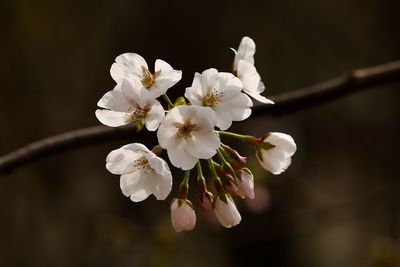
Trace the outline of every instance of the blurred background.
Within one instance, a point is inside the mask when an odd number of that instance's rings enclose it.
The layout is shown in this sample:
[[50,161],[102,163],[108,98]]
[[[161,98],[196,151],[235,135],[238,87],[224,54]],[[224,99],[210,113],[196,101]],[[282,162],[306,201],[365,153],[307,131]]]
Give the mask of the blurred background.
[[[251,148],[239,147],[240,153],[250,155],[250,165],[256,178],[256,199],[250,202],[235,199],[243,218],[241,225],[229,230],[219,226],[212,214],[202,210],[197,200],[192,196],[198,219],[195,230],[187,233],[175,233],[170,223],[169,203],[176,195],[176,187],[166,201],[156,201],[153,196],[141,203],[133,203],[120,192],[119,177],[108,173],[104,166],[107,153],[127,143],[139,141],[151,146],[155,141],[149,138],[118,140],[59,154],[30,164],[0,177],[0,266],[179,266],[246,266],[366,266],[383,267],[400,266],[400,206],[399,147],[400,83],[394,83],[355,94],[334,102],[281,117],[258,117],[234,124],[231,131],[260,135],[267,131],[277,131],[292,134],[298,146],[292,165],[283,175],[273,176],[259,167]],[[2,0],[0,4],[0,54],[2,59],[0,97],[0,156],[42,138],[67,131],[100,124],[94,116],[97,100],[115,85],[108,72],[116,56],[125,52],[136,52],[143,56],[151,67],[157,57],[167,61],[176,69],[183,69],[183,80],[169,92],[172,98],[179,96],[192,81],[194,73],[214,66],[221,71],[228,71],[233,57],[229,47],[237,48],[242,37],[248,35],[257,43],[256,66],[267,86],[266,95],[275,95],[327,80],[355,68],[366,67],[400,59],[400,2],[395,0],[211,1],[141,1],[129,0],[98,1]],[[175,186],[184,174],[174,169]],[[194,182],[191,191],[197,191]]]

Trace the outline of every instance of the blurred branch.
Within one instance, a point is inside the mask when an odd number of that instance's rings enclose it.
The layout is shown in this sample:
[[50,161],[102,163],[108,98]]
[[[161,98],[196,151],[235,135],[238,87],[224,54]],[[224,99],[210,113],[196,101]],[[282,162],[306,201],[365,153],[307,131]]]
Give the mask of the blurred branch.
[[272,97],[270,98],[276,103],[273,105],[264,105],[259,107],[253,111],[253,115],[265,114],[278,115],[282,115],[294,112],[295,111],[319,105],[340,98],[358,91],[367,89],[377,85],[381,85],[395,81],[400,81],[400,61],[395,61],[367,68],[354,70],[348,73],[328,81]]
[[[260,105],[253,108],[253,115],[281,115],[288,114],[303,109],[319,105],[374,86],[396,81],[400,81],[400,60],[368,68],[355,70],[328,81],[276,96],[270,98],[275,101],[275,105]],[[95,143],[107,141],[111,139],[132,137],[135,133],[135,127],[110,128],[103,126],[96,126],[83,129],[72,131],[58,135],[52,136],[25,146],[0,158],[0,173],[10,172],[19,167],[45,156]]]

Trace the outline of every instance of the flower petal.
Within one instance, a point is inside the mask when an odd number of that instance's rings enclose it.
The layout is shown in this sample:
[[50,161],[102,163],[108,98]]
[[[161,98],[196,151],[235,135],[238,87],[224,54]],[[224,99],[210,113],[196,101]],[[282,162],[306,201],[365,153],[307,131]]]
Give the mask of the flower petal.
[[238,76],[242,82],[243,84],[243,91],[258,101],[262,103],[269,104],[273,104],[273,101],[270,100],[265,97],[260,95],[260,91],[261,93],[265,88],[264,84],[261,81],[260,75],[258,73],[255,67],[247,62],[243,61],[245,60],[240,60],[238,64]]
[[243,60],[253,65],[254,65],[254,58],[256,47],[255,43],[250,37],[244,36],[246,37],[243,37],[239,45],[238,51],[234,51],[236,55],[235,58],[234,62],[234,66],[238,66],[238,64],[239,60]]
[[255,67],[251,64],[243,60],[239,60],[237,74],[240,80],[242,81],[243,85],[243,89],[246,93],[249,92],[257,92],[257,89],[261,79]]
[[144,120],[147,130],[152,131],[158,130],[157,129],[165,117],[165,112],[161,104],[156,100],[154,105],[152,106],[150,110],[146,115],[145,119]]
[[122,112],[128,112],[128,111],[131,106],[131,104],[121,92],[117,90],[111,90],[104,94],[102,98],[98,101],[97,105],[102,108],[110,109],[110,110]]
[[178,70],[174,70],[168,63],[162,60],[158,59],[157,59],[155,63],[155,73],[159,73],[159,74],[155,79],[155,83],[152,87],[158,88],[160,91],[159,96],[166,93],[167,90],[181,80],[182,76],[182,71]]
[[172,138],[167,149],[167,152],[172,165],[183,170],[188,170],[192,169],[195,165],[198,159],[189,153],[187,149],[187,145],[185,140],[179,139],[175,137],[176,138]]
[[172,178],[171,174],[165,176],[158,174],[157,174],[155,178],[155,184],[153,189],[153,193],[157,200],[162,200],[166,199],[170,192],[172,188]]
[[167,118],[161,123],[157,132],[157,136],[160,146],[166,149],[169,145],[170,141],[174,138],[176,138],[176,133],[177,135],[178,129],[173,125],[173,121],[172,120],[170,124],[169,121],[168,123]]
[[261,161],[262,160],[258,158],[261,166],[275,175],[281,174],[283,172],[288,168],[291,163],[291,158],[289,157],[282,151],[273,148],[269,150],[263,150],[262,153],[263,160]]
[[96,110],[95,114],[98,120],[105,125],[112,127],[117,127],[125,125],[130,123],[131,122],[129,113],[113,111],[109,110],[103,110],[97,109],[99,110]]
[[295,143],[293,139],[290,135],[284,133],[276,132],[272,132],[267,137],[264,141],[264,142],[268,142],[272,144],[281,149],[290,156],[291,156],[295,153],[297,148]]
[[119,175],[135,171],[137,168],[133,165],[134,161],[143,156],[141,154],[134,151],[128,150],[123,147],[120,148],[112,151],[107,155],[106,160],[106,166],[107,170],[114,174],[119,174]]
[[143,57],[135,53],[125,53],[120,55],[115,59],[116,63],[111,66],[110,72],[112,77],[117,83],[121,83],[125,79],[139,79],[142,74],[142,67],[148,69],[147,64]]
[[139,202],[145,200],[148,196],[152,194],[152,191],[154,183],[154,179],[152,177],[153,172],[149,173],[149,175],[142,171],[135,171],[137,172],[129,173],[121,175],[120,182],[121,189],[125,195],[130,195],[130,199],[135,202]]
[[216,154],[216,150],[219,148],[220,144],[220,140],[218,136],[213,132],[215,131],[211,131],[211,132],[207,134],[201,133],[203,134],[193,134],[192,138],[188,138],[187,141],[187,149],[194,157],[204,159],[208,159],[212,157]]
[[204,70],[201,75],[202,76],[203,84],[203,88],[206,88],[208,92],[208,90],[214,88],[215,85],[218,79],[218,71],[214,68],[209,68],[211,69]]
[[185,93],[185,97],[194,105],[199,105],[199,106],[203,105],[203,98],[207,95],[208,91],[207,87],[206,86],[203,81],[201,74],[196,72],[192,83],[191,87],[187,87]]

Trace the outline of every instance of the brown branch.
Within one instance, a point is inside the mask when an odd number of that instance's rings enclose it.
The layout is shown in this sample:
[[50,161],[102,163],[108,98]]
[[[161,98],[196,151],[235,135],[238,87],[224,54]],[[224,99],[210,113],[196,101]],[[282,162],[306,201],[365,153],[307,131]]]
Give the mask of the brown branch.
[[[281,115],[322,104],[361,90],[364,90],[376,85],[380,85],[395,81],[400,81],[400,61],[396,61],[364,69],[359,69],[331,80],[287,93],[272,97],[271,98],[275,101],[275,105],[261,105],[253,108],[253,115]],[[27,145],[0,158],[0,174],[8,172],[42,157],[51,155],[63,151],[69,150],[86,145],[102,142],[115,138],[126,138],[131,137],[135,132],[134,127],[111,128],[103,126],[96,126],[83,129],[72,131],[58,135],[49,137]]]

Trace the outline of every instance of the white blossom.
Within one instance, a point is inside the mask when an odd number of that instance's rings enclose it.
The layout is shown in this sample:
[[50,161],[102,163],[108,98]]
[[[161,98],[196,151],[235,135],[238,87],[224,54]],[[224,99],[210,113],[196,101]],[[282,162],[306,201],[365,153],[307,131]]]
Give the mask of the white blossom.
[[100,107],[106,109],[98,109],[95,113],[99,121],[107,126],[116,127],[128,124],[132,122],[140,124],[144,124],[149,131],[155,131],[165,116],[164,110],[161,104],[156,100],[148,95],[136,80],[124,80],[121,84],[117,85],[118,89],[109,91],[101,98],[97,104]]
[[256,46],[253,40],[245,35],[241,41],[239,47],[237,51],[232,49],[235,53],[233,71],[241,81],[243,84],[243,91],[258,101],[262,103],[269,104],[275,103],[260,94],[265,90],[265,86],[260,77],[254,65],[254,55],[256,50]]
[[177,106],[170,110],[161,124],[158,130],[157,135],[160,146],[166,149],[172,165],[183,170],[191,170],[199,159],[208,159],[212,157],[216,154],[216,150],[220,145],[219,137],[214,133],[214,127],[216,123],[215,114],[210,107],[190,106]]
[[218,220],[224,227],[229,228],[235,226],[240,223],[241,219],[240,213],[239,213],[235,204],[232,198],[229,194],[221,194],[217,196],[215,203],[215,214]]
[[202,74],[196,73],[191,87],[186,88],[185,97],[188,98],[192,105],[204,106],[212,108],[215,113],[217,122],[216,126],[223,130],[229,129],[233,121],[240,121],[244,120],[250,116],[251,112],[250,108],[253,104],[251,100],[248,96],[241,92],[242,88],[242,84],[240,80],[231,73],[219,72],[216,69],[212,68],[202,72]]
[[145,146],[139,143],[132,143],[110,152],[106,159],[106,168],[113,174],[121,175],[120,180],[120,186],[123,194],[135,202],[139,202],[145,199],[152,194],[159,200],[164,200],[170,193],[172,186],[172,176],[167,163],[156,155]]
[[113,79],[119,84],[125,79],[135,79],[141,82],[142,86],[147,89],[153,98],[156,98],[166,93],[167,90],[181,80],[182,76],[182,72],[179,70],[175,70],[165,61],[157,59],[155,63],[155,72],[151,73],[146,62],[143,57],[135,53],[124,53],[116,58],[111,68],[110,72]]
[[176,232],[188,231],[193,229],[196,223],[196,216],[194,210],[190,201],[186,199],[174,199],[170,207],[171,213],[171,218],[172,224]]
[[261,166],[275,175],[279,174],[283,172],[288,168],[291,163],[291,158],[296,150],[296,144],[291,136],[283,133],[273,132],[267,135],[263,140],[263,143],[257,147],[257,152],[256,154]]

